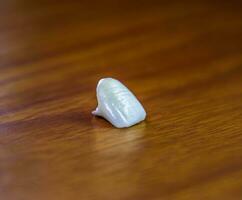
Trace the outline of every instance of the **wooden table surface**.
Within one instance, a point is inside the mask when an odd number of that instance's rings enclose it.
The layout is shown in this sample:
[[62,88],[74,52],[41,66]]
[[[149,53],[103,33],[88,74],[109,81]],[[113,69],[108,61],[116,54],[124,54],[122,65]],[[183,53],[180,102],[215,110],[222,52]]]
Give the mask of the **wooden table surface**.
[[[0,2],[0,200],[100,200],[117,200],[204,199],[227,199],[238,200],[242,199],[242,14],[240,1],[179,1],[175,2],[149,1],[62,1],[5,0]],[[127,129],[116,129],[103,119],[92,117],[91,112],[96,106],[95,87],[101,77],[113,77],[119,79],[136,94],[146,109],[148,116],[145,122]]]

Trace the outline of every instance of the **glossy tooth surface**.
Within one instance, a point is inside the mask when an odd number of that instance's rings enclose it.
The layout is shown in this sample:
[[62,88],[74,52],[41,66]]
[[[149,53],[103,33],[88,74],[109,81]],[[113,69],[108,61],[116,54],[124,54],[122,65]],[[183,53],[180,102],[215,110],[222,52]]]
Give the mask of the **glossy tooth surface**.
[[120,128],[129,127],[140,122],[144,120],[146,116],[146,113],[143,107],[131,91],[120,82],[112,78],[105,78],[100,80],[97,86],[97,95],[98,105],[95,111],[91,112],[95,115],[100,116],[104,118],[114,125],[115,127]]

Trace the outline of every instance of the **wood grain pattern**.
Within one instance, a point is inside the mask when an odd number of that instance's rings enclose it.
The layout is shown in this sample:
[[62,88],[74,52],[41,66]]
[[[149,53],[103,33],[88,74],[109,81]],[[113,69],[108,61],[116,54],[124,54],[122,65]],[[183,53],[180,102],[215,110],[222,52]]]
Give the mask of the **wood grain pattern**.
[[[230,199],[237,200],[242,199],[242,17],[240,1],[178,1],[174,2],[150,1],[62,1],[49,1],[12,0],[0,2],[0,200],[65,200],[76,199],[105,200],[182,199]],[[119,79],[137,95],[147,110],[148,117],[145,122],[128,129],[115,129],[103,119],[93,117],[90,113],[96,107],[95,88],[98,80],[103,77],[113,77]]]

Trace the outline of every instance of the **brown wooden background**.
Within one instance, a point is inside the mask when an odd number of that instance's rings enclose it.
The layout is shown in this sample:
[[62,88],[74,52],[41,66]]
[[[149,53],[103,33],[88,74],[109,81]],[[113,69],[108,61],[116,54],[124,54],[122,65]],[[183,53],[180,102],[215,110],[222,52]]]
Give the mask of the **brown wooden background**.
[[[7,200],[100,200],[187,199],[230,199],[237,200],[242,199],[242,20],[241,3],[237,1],[117,1],[63,1],[1,0],[0,5],[0,200]],[[148,117],[146,121],[136,126],[126,129],[116,129],[102,119],[93,117],[90,113],[96,107],[95,88],[98,80],[103,77],[114,77],[126,84],[140,99],[147,111]]]

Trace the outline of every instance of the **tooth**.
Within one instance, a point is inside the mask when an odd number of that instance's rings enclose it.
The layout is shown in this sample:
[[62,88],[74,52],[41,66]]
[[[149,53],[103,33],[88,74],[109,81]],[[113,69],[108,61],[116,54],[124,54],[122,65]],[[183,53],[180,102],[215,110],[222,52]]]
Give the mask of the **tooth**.
[[107,120],[116,127],[119,128],[129,127],[138,123],[144,120],[146,116],[146,112],[141,104],[129,89],[120,82],[112,78],[105,78],[100,80],[98,84],[96,89],[97,95],[98,105],[95,111],[92,112],[93,115],[100,116]]

